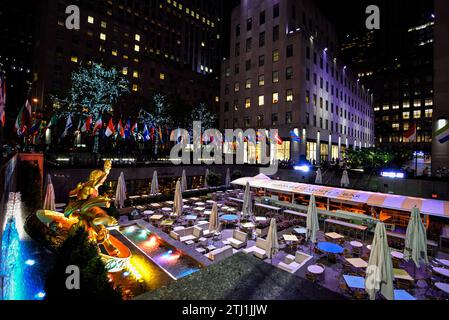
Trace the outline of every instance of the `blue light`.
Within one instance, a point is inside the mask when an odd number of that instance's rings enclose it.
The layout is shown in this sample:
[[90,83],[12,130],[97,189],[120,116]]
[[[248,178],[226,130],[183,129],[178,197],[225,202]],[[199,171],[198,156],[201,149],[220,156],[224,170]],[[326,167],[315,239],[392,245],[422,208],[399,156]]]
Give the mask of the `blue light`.
[[125,277],[128,277],[130,274],[131,273],[127,271],[123,273],[124,278]]
[[395,179],[396,178],[403,179],[405,176],[403,172],[387,171],[383,171],[385,172],[381,172],[381,176],[384,177]]
[[35,296],[36,299],[43,299],[46,295],[46,293],[42,291],[40,292],[38,292]]
[[294,170],[299,171],[306,172],[306,173],[310,171],[310,167],[306,165],[302,165],[300,166],[294,166]]
[[31,266],[35,265],[35,261],[31,259],[29,259],[25,261],[25,264],[29,266]]

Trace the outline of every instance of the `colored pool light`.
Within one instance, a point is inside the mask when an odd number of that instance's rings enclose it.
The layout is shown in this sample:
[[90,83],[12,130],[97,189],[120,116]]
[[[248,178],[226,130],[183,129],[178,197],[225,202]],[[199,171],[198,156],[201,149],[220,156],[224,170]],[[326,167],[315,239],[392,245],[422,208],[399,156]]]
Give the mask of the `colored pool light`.
[[151,236],[146,242],[145,241],[143,245],[147,248],[153,248],[157,246],[158,246],[158,242],[157,237],[153,235],[154,236]]
[[35,261],[31,259],[29,259],[25,261],[25,264],[29,266],[31,266],[35,265]]
[[46,295],[46,293],[42,291],[40,292],[38,292],[35,296],[36,299],[43,299]]
[[403,172],[385,171],[380,173],[382,177],[393,178],[393,179],[396,178],[403,179],[405,175],[404,174]]
[[310,171],[310,167],[306,165],[302,165],[300,166],[294,166],[294,170],[299,171],[305,172],[309,172]]

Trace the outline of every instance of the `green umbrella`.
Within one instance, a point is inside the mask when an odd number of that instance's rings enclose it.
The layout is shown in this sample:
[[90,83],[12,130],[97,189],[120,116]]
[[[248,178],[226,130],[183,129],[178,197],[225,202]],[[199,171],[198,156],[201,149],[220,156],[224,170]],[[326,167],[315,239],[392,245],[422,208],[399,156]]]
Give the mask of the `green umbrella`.
[[365,284],[366,291],[369,295],[370,299],[373,300],[376,298],[376,294],[380,291],[385,298],[389,300],[394,300],[394,293],[393,282],[394,278],[392,261],[390,248],[388,246],[386,230],[384,223],[379,222],[376,226],[370,256],[366,273]]
[[307,241],[311,240],[312,244],[317,242],[317,233],[319,230],[319,225],[317,211],[315,198],[313,194],[312,194],[310,198],[310,200],[307,213],[306,228],[307,232],[306,237]]
[[412,210],[411,215],[407,229],[406,234],[404,254],[404,259],[407,261],[412,260],[419,269],[421,263],[428,264],[427,249],[427,241],[426,230],[424,226],[421,218],[419,209],[415,206]]

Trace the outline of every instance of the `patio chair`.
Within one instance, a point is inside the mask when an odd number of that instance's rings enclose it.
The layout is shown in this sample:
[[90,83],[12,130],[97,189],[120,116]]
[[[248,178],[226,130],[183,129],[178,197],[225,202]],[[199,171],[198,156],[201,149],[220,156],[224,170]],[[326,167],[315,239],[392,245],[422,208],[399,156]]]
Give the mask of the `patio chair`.
[[292,274],[295,273],[309,262],[313,257],[307,254],[297,251],[294,256],[289,255],[281,262],[277,265],[277,267]]
[[246,247],[247,243],[247,233],[241,231],[235,230],[234,229],[232,237],[227,239],[227,240],[233,248],[238,249],[242,249],[240,248]]

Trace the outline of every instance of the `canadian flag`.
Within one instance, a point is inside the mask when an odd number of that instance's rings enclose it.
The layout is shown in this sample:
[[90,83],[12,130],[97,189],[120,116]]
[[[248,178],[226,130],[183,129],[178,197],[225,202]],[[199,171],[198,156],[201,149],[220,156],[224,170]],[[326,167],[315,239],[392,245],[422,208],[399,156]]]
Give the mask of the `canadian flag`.
[[110,137],[111,135],[115,134],[115,130],[114,125],[112,119],[112,117],[109,121],[108,125],[105,132],[106,137]]
[[416,124],[413,124],[409,129],[409,130],[404,133],[404,137],[406,140],[407,138],[409,142],[415,142],[416,140],[417,132],[416,128]]
[[86,121],[84,125],[81,128],[81,132],[89,132],[91,130],[92,120],[93,120],[92,116],[89,116]]

